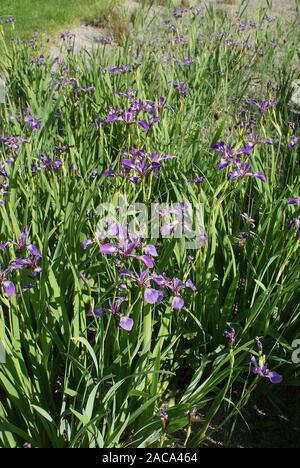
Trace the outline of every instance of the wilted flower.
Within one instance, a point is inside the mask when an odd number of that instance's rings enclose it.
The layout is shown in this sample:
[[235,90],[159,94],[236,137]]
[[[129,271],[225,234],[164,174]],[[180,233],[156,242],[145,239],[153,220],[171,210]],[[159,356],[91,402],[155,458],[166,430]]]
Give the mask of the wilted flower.
[[197,418],[197,410],[195,409],[191,410],[188,410],[185,414],[187,418],[188,422],[188,425],[191,426],[193,422],[195,422]]
[[250,217],[247,213],[244,213],[241,215],[245,222],[249,225],[251,229],[255,229],[256,225],[256,221]]
[[223,336],[229,341],[229,346],[232,348],[235,342],[236,337],[236,333],[235,329],[231,327],[229,331],[224,332]]
[[161,421],[162,427],[163,430],[166,431],[169,425],[169,416],[167,412],[163,411],[159,413],[159,417]]
[[297,136],[293,134],[292,136],[291,134],[290,141],[288,143],[288,147],[290,148],[294,148],[295,146],[300,144],[300,136]]
[[245,246],[247,241],[249,238],[249,233],[247,232],[245,232],[241,234],[238,237],[238,243],[240,247],[244,247]]

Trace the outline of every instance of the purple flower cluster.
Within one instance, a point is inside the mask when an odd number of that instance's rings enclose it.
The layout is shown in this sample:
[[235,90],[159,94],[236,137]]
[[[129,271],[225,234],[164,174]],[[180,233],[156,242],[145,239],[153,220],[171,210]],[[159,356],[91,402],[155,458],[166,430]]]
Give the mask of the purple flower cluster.
[[212,146],[211,151],[215,151],[219,152],[221,158],[219,164],[219,170],[222,170],[228,167],[234,167],[229,173],[229,180],[233,181],[242,178],[253,177],[257,178],[263,182],[266,182],[266,176],[261,172],[254,172],[251,170],[251,166],[248,161],[244,161],[238,156],[243,154],[246,158],[250,156],[253,149],[257,143],[264,143],[268,144],[272,143],[268,140],[257,140],[257,138],[255,142],[252,141],[242,148],[237,150],[230,145],[222,141]]
[[24,138],[16,135],[10,136],[0,135],[0,141],[2,141],[5,147],[15,153],[19,152],[20,147],[23,143],[27,144],[29,143],[29,139],[28,138]]
[[62,160],[58,158],[54,159],[51,159],[51,157],[44,154],[40,154],[40,160],[39,164],[35,163],[32,166],[32,174],[35,175],[40,171],[44,169],[45,169],[56,172],[62,167]]
[[107,45],[112,45],[114,44],[114,40],[112,38],[104,36],[103,34],[99,35],[93,40],[98,44]]
[[8,118],[10,122],[16,121],[21,124],[27,125],[31,128],[32,132],[34,132],[40,128],[42,119],[41,118],[37,116],[33,116],[30,109],[28,108],[24,108],[23,111],[23,115],[17,114],[19,115],[15,115],[9,114]]
[[[136,283],[140,289],[144,291],[144,300],[150,305],[158,304],[165,300],[168,294],[171,296],[172,302],[172,308],[176,310],[181,310],[184,306],[185,302],[182,296],[182,291],[188,288],[195,292],[198,290],[191,280],[184,282],[178,278],[170,279],[164,274],[160,275],[154,272],[150,274],[149,270],[140,270],[139,275],[129,270],[122,270],[119,274],[123,277],[128,277]],[[159,289],[154,288],[151,284],[153,281]]]
[[38,66],[39,67],[40,67],[45,64],[45,58],[44,54],[40,54],[40,55],[36,57],[32,57],[31,59],[31,63],[32,63]]
[[130,153],[124,153],[127,157],[121,161],[122,169],[119,173],[109,169],[103,173],[103,177],[121,177],[125,178],[129,180],[136,185],[140,183],[145,177],[151,175],[157,179],[159,173],[161,169],[162,162],[173,159],[173,157],[169,155],[159,153],[156,151],[149,154],[144,150],[132,149]]
[[201,14],[205,9],[202,5],[197,5],[199,6],[189,7],[179,7],[173,10],[173,17],[177,20],[181,19],[186,15],[190,13],[191,13],[195,16],[197,16]]
[[[9,298],[16,293],[16,289],[15,285],[12,281],[8,280],[8,275],[15,270],[19,270],[30,269],[34,277],[38,277],[42,273],[42,268],[40,267],[40,263],[42,256],[36,246],[28,242],[28,231],[27,227],[24,227],[20,237],[18,237],[16,241],[10,240],[0,245],[0,250],[3,251],[13,247],[16,253],[20,253],[25,252],[30,256],[23,256],[19,257],[11,263],[3,272],[0,266],[0,283],[4,291]],[[33,286],[29,285],[31,286],[27,286],[22,290],[26,291]]]
[[[144,101],[140,99],[131,99],[131,104],[129,108],[124,110],[119,108],[115,106],[110,106],[109,111],[106,118],[102,123],[104,126],[108,124],[113,122],[120,121],[127,125],[136,124],[144,130],[147,131],[155,125],[160,119],[159,115],[162,111],[164,107],[165,102],[165,98],[160,98],[158,105],[153,101]],[[146,114],[148,118],[141,118],[140,114]]]
[[178,91],[182,96],[186,96],[191,88],[185,83],[183,82],[178,82],[173,84],[174,89]]
[[256,100],[248,100],[248,104],[256,106],[261,114],[264,114],[269,110],[274,107],[278,104],[278,100],[276,100],[264,101],[260,102]]

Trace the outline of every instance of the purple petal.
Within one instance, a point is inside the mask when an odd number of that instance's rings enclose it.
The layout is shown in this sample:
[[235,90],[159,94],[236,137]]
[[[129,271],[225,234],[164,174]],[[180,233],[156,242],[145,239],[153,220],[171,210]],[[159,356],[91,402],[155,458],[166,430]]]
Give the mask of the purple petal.
[[88,317],[94,318],[92,317],[99,318],[102,314],[103,316],[104,311],[101,307],[97,306],[92,310],[91,308],[88,313]]
[[2,283],[3,287],[3,288],[8,297],[10,297],[16,293],[15,285],[11,282],[9,281],[5,281]]
[[126,331],[130,332],[132,329],[134,325],[134,321],[132,318],[124,316],[121,316],[119,323],[119,327]]
[[138,259],[144,263],[147,267],[152,269],[154,266],[153,260],[148,256],[146,255],[142,255],[144,256],[137,257]]
[[127,159],[123,159],[125,160],[122,160],[122,165],[126,167],[127,168],[131,169],[135,169],[135,165],[134,164],[131,160]]
[[107,255],[111,255],[115,253],[117,251],[116,247],[112,244],[104,244],[100,249],[100,253]]
[[28,252],[32,254],[34,257],[41,258],[42,256],[38,249],[32,244],[30,244],[27,248]]
[[151,245],[147,245],[145,249],[145,253],[146,255],[150,255],[152,257],[158,257],[158,254],[156,249],[155,246]]
[[259,179],[263,182],[266,182],[266,177],[263,173],[259,172],[255,172],[254,174],[253,172],[253,176]]
[[279,374],[275,372],[270,372],[268,376],[269,379],[271,383],[275,384],[279,384],[282,383],[283,379],[283,377]]
[[6,250],[11,244],[10,242],[6,242],[6,243],[0,245],[0,250]]
[[89,248],[93,243],[94,245],[94,241],[89,239],[84,241],[83,241],[81,245],[81,247],[85,250]]
[[142,120],[137,123],[143,128],[143,129],[147,131],[148,129],[149,131],[150,125],[146,120]]
[[290,205],[300,204],[300,198],[292,198],[294,199],[290,199],[288,202],[289,206]]
[[86,277],[81,271],[79,275],[80,277],[84,283],[89,284],[87,277]]
[[196,292],[197,290],[197,288],[191,280],[189,279],[186,283],[186,287],[191,289],[192,291]]
[[173,299],[172,304],[172,308],[176,310],[180,310],[182,309],[184,305],[184,301],[182,297],[180,296],[175,296]]
[[156,291],[158,290],[147,288],[144,293],[144,297],[145,301],[149,304],[155,304],[159,302],[161,297],[159,291]]

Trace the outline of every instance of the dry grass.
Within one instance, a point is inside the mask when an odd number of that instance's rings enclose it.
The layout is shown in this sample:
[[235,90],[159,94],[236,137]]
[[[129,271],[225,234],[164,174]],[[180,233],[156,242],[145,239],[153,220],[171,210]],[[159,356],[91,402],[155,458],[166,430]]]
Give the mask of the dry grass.
[[124,11],[121,7],[116,7],[111,10],[106,11],[103,15],[95,19],[88,19],[87,22],[88,24],[98,28],[105,29],[109,28],[112,34],[113,38],[118,45],[122,46],[126,40],[130,37],[130,22],[127,16]]

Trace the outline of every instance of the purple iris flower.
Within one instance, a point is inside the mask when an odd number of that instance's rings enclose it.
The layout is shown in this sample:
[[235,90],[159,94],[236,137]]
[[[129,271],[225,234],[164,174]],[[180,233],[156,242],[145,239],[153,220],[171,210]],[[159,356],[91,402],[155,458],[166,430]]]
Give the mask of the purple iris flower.
[[257,144],[261,144],[272,145],[272,141],[269,139],[265,139],[260,137],[260,135],[256,134],[253,133],[253,132],[249,132],[244,135],[248,138],[249,141],[248,144],[250,147],[250,148],[256,146]]
[[157,178],[161,169],[161,166],[164,161],[173,159],[173,157],[169,155],[159,153],[156,151],[150,154],[143,150],[132,149],[130,153],[124,153],[128,157],[122,160],[122,171],[119,173],[110,168],[103,173],[102,176],[107,177],[121,177],[127,179],[136,185],[140,183],[145,177],[151,175]]
[[173,86],[175,90],[179,91],[179,92],[182,96],[186,96],[191,88],[185,83],[184,82],[180,82],[178,83],[174,83]]
[[134,325],[133,319],[121,313],[121,308],[123,303],[128,301],[128,297],[118,297],[115,303],[111,300],[109,300],[109,308],[102,308],[98,306],[88,312],[88,317],[93,317],[97,318],[101,317],[105,313],[111,313],[117,320],[118,318],[118,323],[119,327],[126,331],[130,332]]
[[143,130],[148,131],[158,122],[159,122],[160,118],[159,116],[155,116],[150,121],[144,120],[146,119],[140,120],[138,122],[139,125]]
[[37,117],[34,117],[30,115],[26,115],[23,121],[31,127],[32,131],[34,131],[38,130],[41,126],[41,118]]
[[18,152],[22,143],[29,143],[29,139],[27,138],[20,137],[16,135],[12,136],[9,137],[4,135],[0,135],[0,142],[1,140],[4,144],[4,146],[16,153]]
[[[111,106],[110,105],[108,114],[106,118],[102,123],[104,126],[110,123],[117,121],[121,121],[127,125],[137,124],[142,128],[147,131],[157,123],[160,119],[159,115],[158,115],[161,111],[162,102],[160,99],[158,106],[152,101],[144,101],[140,99],[132,99],[131,106],[127,109],[123,110],[118,108],[119,107]],[[151,119],[139,118],[140,113],[149,114]]]
[[21,236],[18,237],[16,242],[11,240],[10,240],[5,243],[0,245],[0,250],[7,250],[11,245],[15,247],[17,251],[22,251],[27,250],[28,253],[33,256],[34,260],[26,259],[18,259],[11,265],[21,265],[21,260],[31,267],[36,274],[39,270],[38,265],[42,257],[42,256],[37,247],[32,244],[28,244],[27,240],[28,238],[28,229],[26,226],[22,229]]
[[55,171],[62,167],[62,163],[61,159],[58,158],[53,160],[48,156],[44,155],[46,154],[41,154],[40,157],[41,164],[38,166],[37,165],[37,170],[43,169],[47,169]]
[[187,288],[191,289],[195,293],[197,289],[193,282],[190,279],[185,283],[181,280],[177,278],[171,279],[167,278],[165,274],[161,275],[154,274],[153,277],[154,282],[161,288],[159,289],[170,291],[172,298],[172,308],[176,310],[181,310],[184,306],[185,302],[181,295],[181,291]]
[[[118,241],[114,243],[109,243],[103,244],[100,248],[100,253],[107,255],[112,255],[117,254],[122,256],[126,258],[131,258],[136,259],[140,261],[145,264],[147,268],[153,268],[154,266],[153,258],[158,256],[155,246],[151,245],[143,245],[139,237],[133,238],[125,233],[121,225],[116,225],[117,229]],[[138,255],[133,252],[137,249],[142,249],[142,255]]]
[[299,240],[300,238],[300,216],[296,216],[298,217],[293,218],[290,223],[290,228],[292,228],[292,227],[296,229],[297,233],[297,240]]
[[256,100],[250,100],[249,99],[248,104],[258,107],[260,113],[264,114],[265,113],[270,109],[274,107],[278,104],[278,100],[276,100],[264,101],[260,102]]
[[1,265],[0,267],[0,284],[2,287],[5,293],[9,298],[14,295],[15,295],[16,291],[16,289],[14,283],[8,280],[7,279],[8,274],[12,271],[11,267],[8,267],[6,270],[2,271]]
[[158,303],[162,301],[165,296],[163,292],[152,288],[151,283],[154,278],[152,274],[149,274],[149,270],[140,270],[139,274],[134,273],[129,270],[123,270],[120,272],[120,276],[129,278],[133,280],[137,284],[140,289],[144,291],[144,300],[149,304],[153,305]]
[[11,24],[15,22],[15,18],[12,16],[7,17],[4,21],[4,24]]
[[271,383],[275,384],[279,384],[283,382],[283,377],[279,374],[277,372],[273,372],[269,370],[266,363],[265,362],[265,358],[261,357],[258,363],[256,358],[253,355],[251,359],[252,368],[252,372],[256,375],[260,376],[260,377],[269,379]]
[[236,153],[236,150],[229,144],[225,145],[227,144],[223,141],[220,141],[212,146],[210,149],[212,151],[220,152],[221,160],[219,164],[219,169],[221,170],[229,166],[231,163],[233,157]]
[[239,158],[238,158],[234,160],[234,164],[236,167],[236,169],[230,172],[229,175],[229,180],[233,181],[238,179],[240,178],[253,177],[257,178],[263,182],[266,182],[266,178],[264,174],[261,172],[252,172],[250,164],[242,162]]

